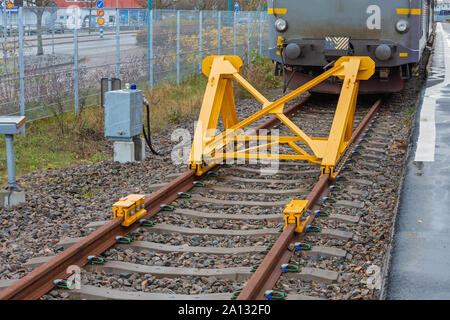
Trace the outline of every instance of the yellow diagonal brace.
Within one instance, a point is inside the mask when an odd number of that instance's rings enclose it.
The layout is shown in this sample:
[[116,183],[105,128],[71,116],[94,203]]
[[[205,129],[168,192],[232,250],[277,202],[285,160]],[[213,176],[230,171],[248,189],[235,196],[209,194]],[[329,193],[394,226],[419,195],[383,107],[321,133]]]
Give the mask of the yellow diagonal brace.
[[243,87],[247,89],[247,91],[251,93],[263,106],[266,106],[270,104],[270,101],[268,100],[256,89],[246,80],[238,73],[234,73],[233,76]]
[[210,153],[216,148],[218,144],[223,142],[225,140],[231,140],[231,138],[237,134],[232,131],[235,130],[244,128],[268,114],[276,112],[276,109],[282,107],[286,103],[300,95],[310,89],[319,84],[328,78],[336,72],[337,72],[344,67],[342,65],[333,68],[302,86],[276,101],[271,103],[262,109],[246,119],[242,121],[225,132],[216,137],[212,142],[208,142],[208,146],[205,150],[205,153]]
[[348,72],[345,76],[335,115],[331,128],[322,162],[322,166],[325,170],[324,173],[330,173],[328,167],[331,171],[336,166],[338,158],[348,145],[349,139],[345,139],[349,131],[353,130],[348,126],[353,124],[353,118],[356,102],[356,98],[358,87],[357,81],[356,79],[360,65],[360,59],[351,59],[346,63],[346,69]]

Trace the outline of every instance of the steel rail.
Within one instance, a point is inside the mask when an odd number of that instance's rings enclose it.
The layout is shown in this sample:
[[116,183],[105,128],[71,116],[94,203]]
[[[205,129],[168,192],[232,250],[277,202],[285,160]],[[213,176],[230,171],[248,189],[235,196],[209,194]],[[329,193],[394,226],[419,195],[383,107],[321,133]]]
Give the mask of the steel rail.
[[[281,265],[289,262],[295,251],[289,251],[289,244],[300,241],[306,235],[306,230],[301,233],[295,233],[296,224],[289,224],[284,230],[264,259],[238,296],[236,300],[261,300],[265,299],[264,293],[268,290],[272,290],[283,273]],[[313,211],[319,209],[321,205],[317,203],[317,200],[327,195],[329,191],[329,187],[334,180],[328,174],[324,174],[319,180],[307,197],[308,203],[307,209]],[[352,135],[351,144],[354,144],[362,135],[379,108],[382,99],[375,101],[375,103],[354,131]],[[313,214],[309,216],[308,225],[312,225],[316,216]]]
[[[72,275],[73,271],[72,269],[69,274],[67,271],[69,267],[75,265],[81,268],[88,263],[87,257],[91,255],[100,255],[116,243],[116,236],[125,236],[135,229],[140,226],[138,221],[126,228],[121,225],[123,219],[114,219],[85,237],[80,241],[57,255],[46,263],[40,266],[10,286],[0,292],[0,300],[34,300],[38,299],[53,289],[55,279],[66,279]],[[194,185],[194,181],[203,179],[201,177],[197,177],[194,170],[189,170],[173,180],[168,184],[148,196],[145,201],[145,208],[147,212],[145,219],[149,219],[158,213],[161,209],[161,204],[169,204],[178,198],[178,192],[188,192]],[[290,116],[306,104],[308,97],[302,101],[286,109],[283,114]],[[269,129],[279,123],[278,118],[274,117],[262,124],[255,129],[257,131],[263,129]],[[210,170],[217,170],[217,166]]]

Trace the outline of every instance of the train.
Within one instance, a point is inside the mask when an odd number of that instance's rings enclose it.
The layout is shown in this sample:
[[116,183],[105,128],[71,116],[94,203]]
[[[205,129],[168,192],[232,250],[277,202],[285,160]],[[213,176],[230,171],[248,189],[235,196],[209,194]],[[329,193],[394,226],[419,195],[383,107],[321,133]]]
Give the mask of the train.
[[[361,82],[359,92],[363,94],[394,93],[402,90],[406,81],[416,74],[433,29],[433,23],[435,0],[296,0],[268,0],[269,26],[269,56],[275,65],[275,74],[283,76],[285,89],[295,89],[324,72],[341,56],[370,56],[375,63],[376,71],[370,80]],[[331,94],[339,94],[342,81],[333,77],[309,91]]]

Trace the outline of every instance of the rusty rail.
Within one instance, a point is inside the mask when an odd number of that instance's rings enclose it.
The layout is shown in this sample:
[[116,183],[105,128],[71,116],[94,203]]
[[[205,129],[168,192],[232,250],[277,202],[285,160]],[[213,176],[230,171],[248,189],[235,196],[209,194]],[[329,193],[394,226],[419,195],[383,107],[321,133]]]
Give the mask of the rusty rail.
[[[0,292],[0,300],[33,300],[38,299],[54,288],[53,280],[58,279],[66,279],[72,274],[66,272],[68,267],[74,265],[82,267],[88,263],[87,257],[91,255],[100,255],[116,243],[115,236],[123,236],[128,234],[139,226],[138,222],[128,227],[121,226],[122,219],[114,219],[87,236],[77,243],[73,245],[13,284]],[[145,201],[145,206],[148,214],[142,218],[149,219],[159,212],[161,204],[169,204],[178,198],[178,192],[188,192],[193,186],[193,182],[203,178],[195,176],[195,170],[189,170],[175,179],[165,186],[150,195]],[[284,112],[287,116],[291,116],[295,112],[305,105],[308,99],[304,99],[303,101],[286,109]],[[255,129],[258,130],[264,129],[269,129],[279,123],[279,120],[273,117]]]
[[[261,264],[249,280],[236,300],[261,300],[265,299],[264,292],[267,290],[272,290],[280,277],[282,273],[281,265],[289,262],[295,251],[290,251],[288,248],[291,243],[300,241],[305,236],[306,232],[300,233],[294,233],[296,224],[291,224],[286,227]],[[323,175],[319,180],[307,197],[308,203],[307,209],[313,211],[320,208],[320,204],[317,203],[317,200],[327,195],[329,191],[329,187],[333,181],[329,175]],[[364,118],[353,132],[351,142],[352,144],[359,139],[360,139],[371,120],[377,111],[381,103],[381,99],[376,101]],[[314,214],[309,217],[308,224],[311,225],[315,218]]]

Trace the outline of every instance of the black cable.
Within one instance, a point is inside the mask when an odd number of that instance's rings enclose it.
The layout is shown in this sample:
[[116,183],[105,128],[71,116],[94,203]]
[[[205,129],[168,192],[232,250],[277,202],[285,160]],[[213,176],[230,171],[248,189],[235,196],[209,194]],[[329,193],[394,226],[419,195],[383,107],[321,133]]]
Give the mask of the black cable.
[[285,69],[284,56],[283,57],[284,52],[283,48],[280,48],[280,55],[282,68],[283,78],[283,94],[286,93],[287,88],[286,79],[286,73]]
[[290,84],[290,83],[292,80],[295,74],[296,70],[293,66],[291,73],[291,74],[288,80],[287,79],[286,88],[287,90],[287,88]]
[[147,144],[153,154],[161,156],[163,156],[166,154],[157,152],[153,147],[151,141],[150,121],[150,114],[149,105],[148,101],[144,98],[144,105],[146,106],[147,116],[146,115],[147,123],[147,127],[148,135],[145,130],[145,126],[143,124],[143,134]]

